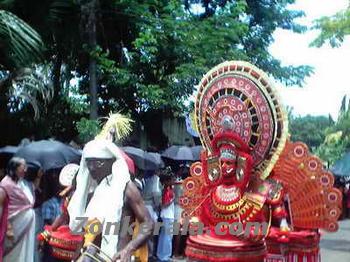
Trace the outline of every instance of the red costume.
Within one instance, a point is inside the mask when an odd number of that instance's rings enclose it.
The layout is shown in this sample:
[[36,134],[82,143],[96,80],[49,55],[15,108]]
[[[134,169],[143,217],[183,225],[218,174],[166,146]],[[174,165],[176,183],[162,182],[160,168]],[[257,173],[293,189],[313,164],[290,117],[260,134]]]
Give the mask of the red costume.
[[[191,176],[184,181],[184,194],[180,201],[184,210],[183,217],[199,220],[205,225],[204,235],[190,236],[187,242],[186,255],[193,261],[223,261],[227,262],[240,261],[258,262],[269,258],[268,251],[277,256],[276,249],[280,250],[280,246],[299,238],[303,233],[291,233],[286,219],[291,220],[293,229],[311,229],[325,227],[334,230],[338,216],[337,204],[341,196],[333,186],[332,176],[322,170],[321,163],[317,158],[309,156],[306,148],[302,153],[305,167],[301,168],[300,158],[293,156],[290,151],[297,145],[287,142],[287,120],[271,84],[264,73],[248,63],[235,61],[222,63],[210,71],[201,81],[195,109],[196,123],[204,149],[201,155],[201,162],[194,163],[191,168]],[[311,217],[316,214],[311,202],[323,200],[328,197],[309,196],[314,200],[305,201],[306,195],[312,189],[315,194],[332,192],[332,201],[327,201],[327,208],[322,208],[323,201],[317,207],[319,211],[317,219]],[[307,231],[311,244],[318,246],[318,233]],[[289,199],[289,214],[284,205],[284,199]],[[266,247],[266,238],[271,246]],[[314,181],[312,174],[317,180],[320,174],[320,180]],[[278,226],[271,230],[272,225]],[[309,172],[309,167],[315,170]]]

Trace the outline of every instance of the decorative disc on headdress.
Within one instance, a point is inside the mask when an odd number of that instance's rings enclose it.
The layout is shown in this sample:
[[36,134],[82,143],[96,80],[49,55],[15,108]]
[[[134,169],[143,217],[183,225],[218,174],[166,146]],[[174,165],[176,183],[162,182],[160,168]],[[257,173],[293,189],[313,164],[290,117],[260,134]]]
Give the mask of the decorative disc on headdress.
[[59,177],[59,183],[63,186],[69,186],[71,185],[73,180],[79,169],[79,165],[75,164],[67,164],[61,171]]
[[195,111],[196,115],[196,122],[202,143],[206,147],[209,152],[213,153],[212,141],[215,135],[224,131],[231,130],[237,135],[251,148],[251,152],[254,162],[255,171],[264,179],[268,176],[278,158],[279,153],[282,151],[287,137],[287,121],[283,109],[278,100],[272,84],[264,72],[249,63],[240,61],[231,61],[220,64],[207,73],[200,82],[196,103]]

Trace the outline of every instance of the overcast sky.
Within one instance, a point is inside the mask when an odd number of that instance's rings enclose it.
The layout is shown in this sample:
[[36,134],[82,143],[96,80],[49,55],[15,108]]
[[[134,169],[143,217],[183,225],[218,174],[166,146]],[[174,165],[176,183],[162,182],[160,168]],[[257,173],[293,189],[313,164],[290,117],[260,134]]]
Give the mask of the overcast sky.
[[[332,48],[328,45],[318,48],[310,48],[309,45],[317,35],[317,31],[309,31],[304,34],[295,34],[285,30],[277,30],[274,35],[275,39],[275,43],[270,47],[270,52],[277,58],[281,60],[284,65],[301,65],[301,64],[313,66],[315,73],[310,77],[306,79],[306,83],[303,88],[295,87],[283,87],[279,88],[284,104],[294,108],[293,113],[303,115],[309,114],[314,115],[326,115],[331,114],[333,118],[337,117],[342,98],[346,93],[350,99],[350,83],[349,79],[350,73],[350,37],[346,38],[343,44],[340,48]],[[311,27],[313,20],[323,16],[333,15],[338,11],[346,8],[349,4],[349,0],[297,0],[295,5],[291,6],[292,9],[303,10],[307,16],[298,21]]]

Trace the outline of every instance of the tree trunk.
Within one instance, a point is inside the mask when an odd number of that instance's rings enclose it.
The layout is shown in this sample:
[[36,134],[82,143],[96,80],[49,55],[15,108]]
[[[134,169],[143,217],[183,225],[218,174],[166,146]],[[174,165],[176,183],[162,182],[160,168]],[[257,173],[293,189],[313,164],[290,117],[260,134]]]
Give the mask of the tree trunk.
[[90,100],[90,119],[94,119],[93,120],[97,119],[98,115],[97,93],[97,86],[96,67],[96,60],[90,57],[89,68],[89,80]]
[[[97,22],[96,13],[98,5],[98,0],[91,0],[86,4],[82,6],[82,11],[83,15],[86,19],[86,25],[85,29],[88,37],[88,41],[89,51],[94,50],[97,44],[96,27]],[[98,112],[97,89],[97,70],[96,59],[90,55],[89,58],[89,81],[90,103],[90,119],[95,120],[98,116]]]
[[54,90],[54,97],[56,97],[57,98],[61,90],[61,75],[62,57],[61,50],[58,49],[57,52],[57,56],[54,63],[53,70],[53,76],[52,78]]

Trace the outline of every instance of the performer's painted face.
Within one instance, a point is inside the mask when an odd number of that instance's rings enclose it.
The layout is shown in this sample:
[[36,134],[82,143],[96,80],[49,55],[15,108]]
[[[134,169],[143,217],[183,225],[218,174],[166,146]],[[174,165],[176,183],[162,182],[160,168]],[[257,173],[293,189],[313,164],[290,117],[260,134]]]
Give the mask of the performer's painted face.
[[224,158],[220,158],[221,163],[222,175],[225,177],[230,177],[234,175],[236,170],[236,160],[232,159]]
[[235,173],[236,169],[236,163],[237,155],[236,151],[234,147],[230,145],[223,145],[220,149],[220,156],[221,172],[224,178],[232,177]]
[[234,159],[220,158],[221,166],[221,170],[223,178],[223,183],[227,185],[233,185],[241,189],[245,188],[249,179],[249,175],[245,167],[245,162],[244,158],[237,156],[237,159]]
[[86,161],[88,169],[93,179],[97,181],[98,183],[105,177],[111,174],[112,172],[112,165],[114,161],[114,159],[94,158],[86,158]]
[[246,169],[246,158],[242,156],[238,151],[237,153],[236,148],[231,146],[223,146],[220,151],[220,157],[221,171],[223,178],[223,183],[227,185],[233,185],[241,189],[245,188],[249,179],[249,175]]

